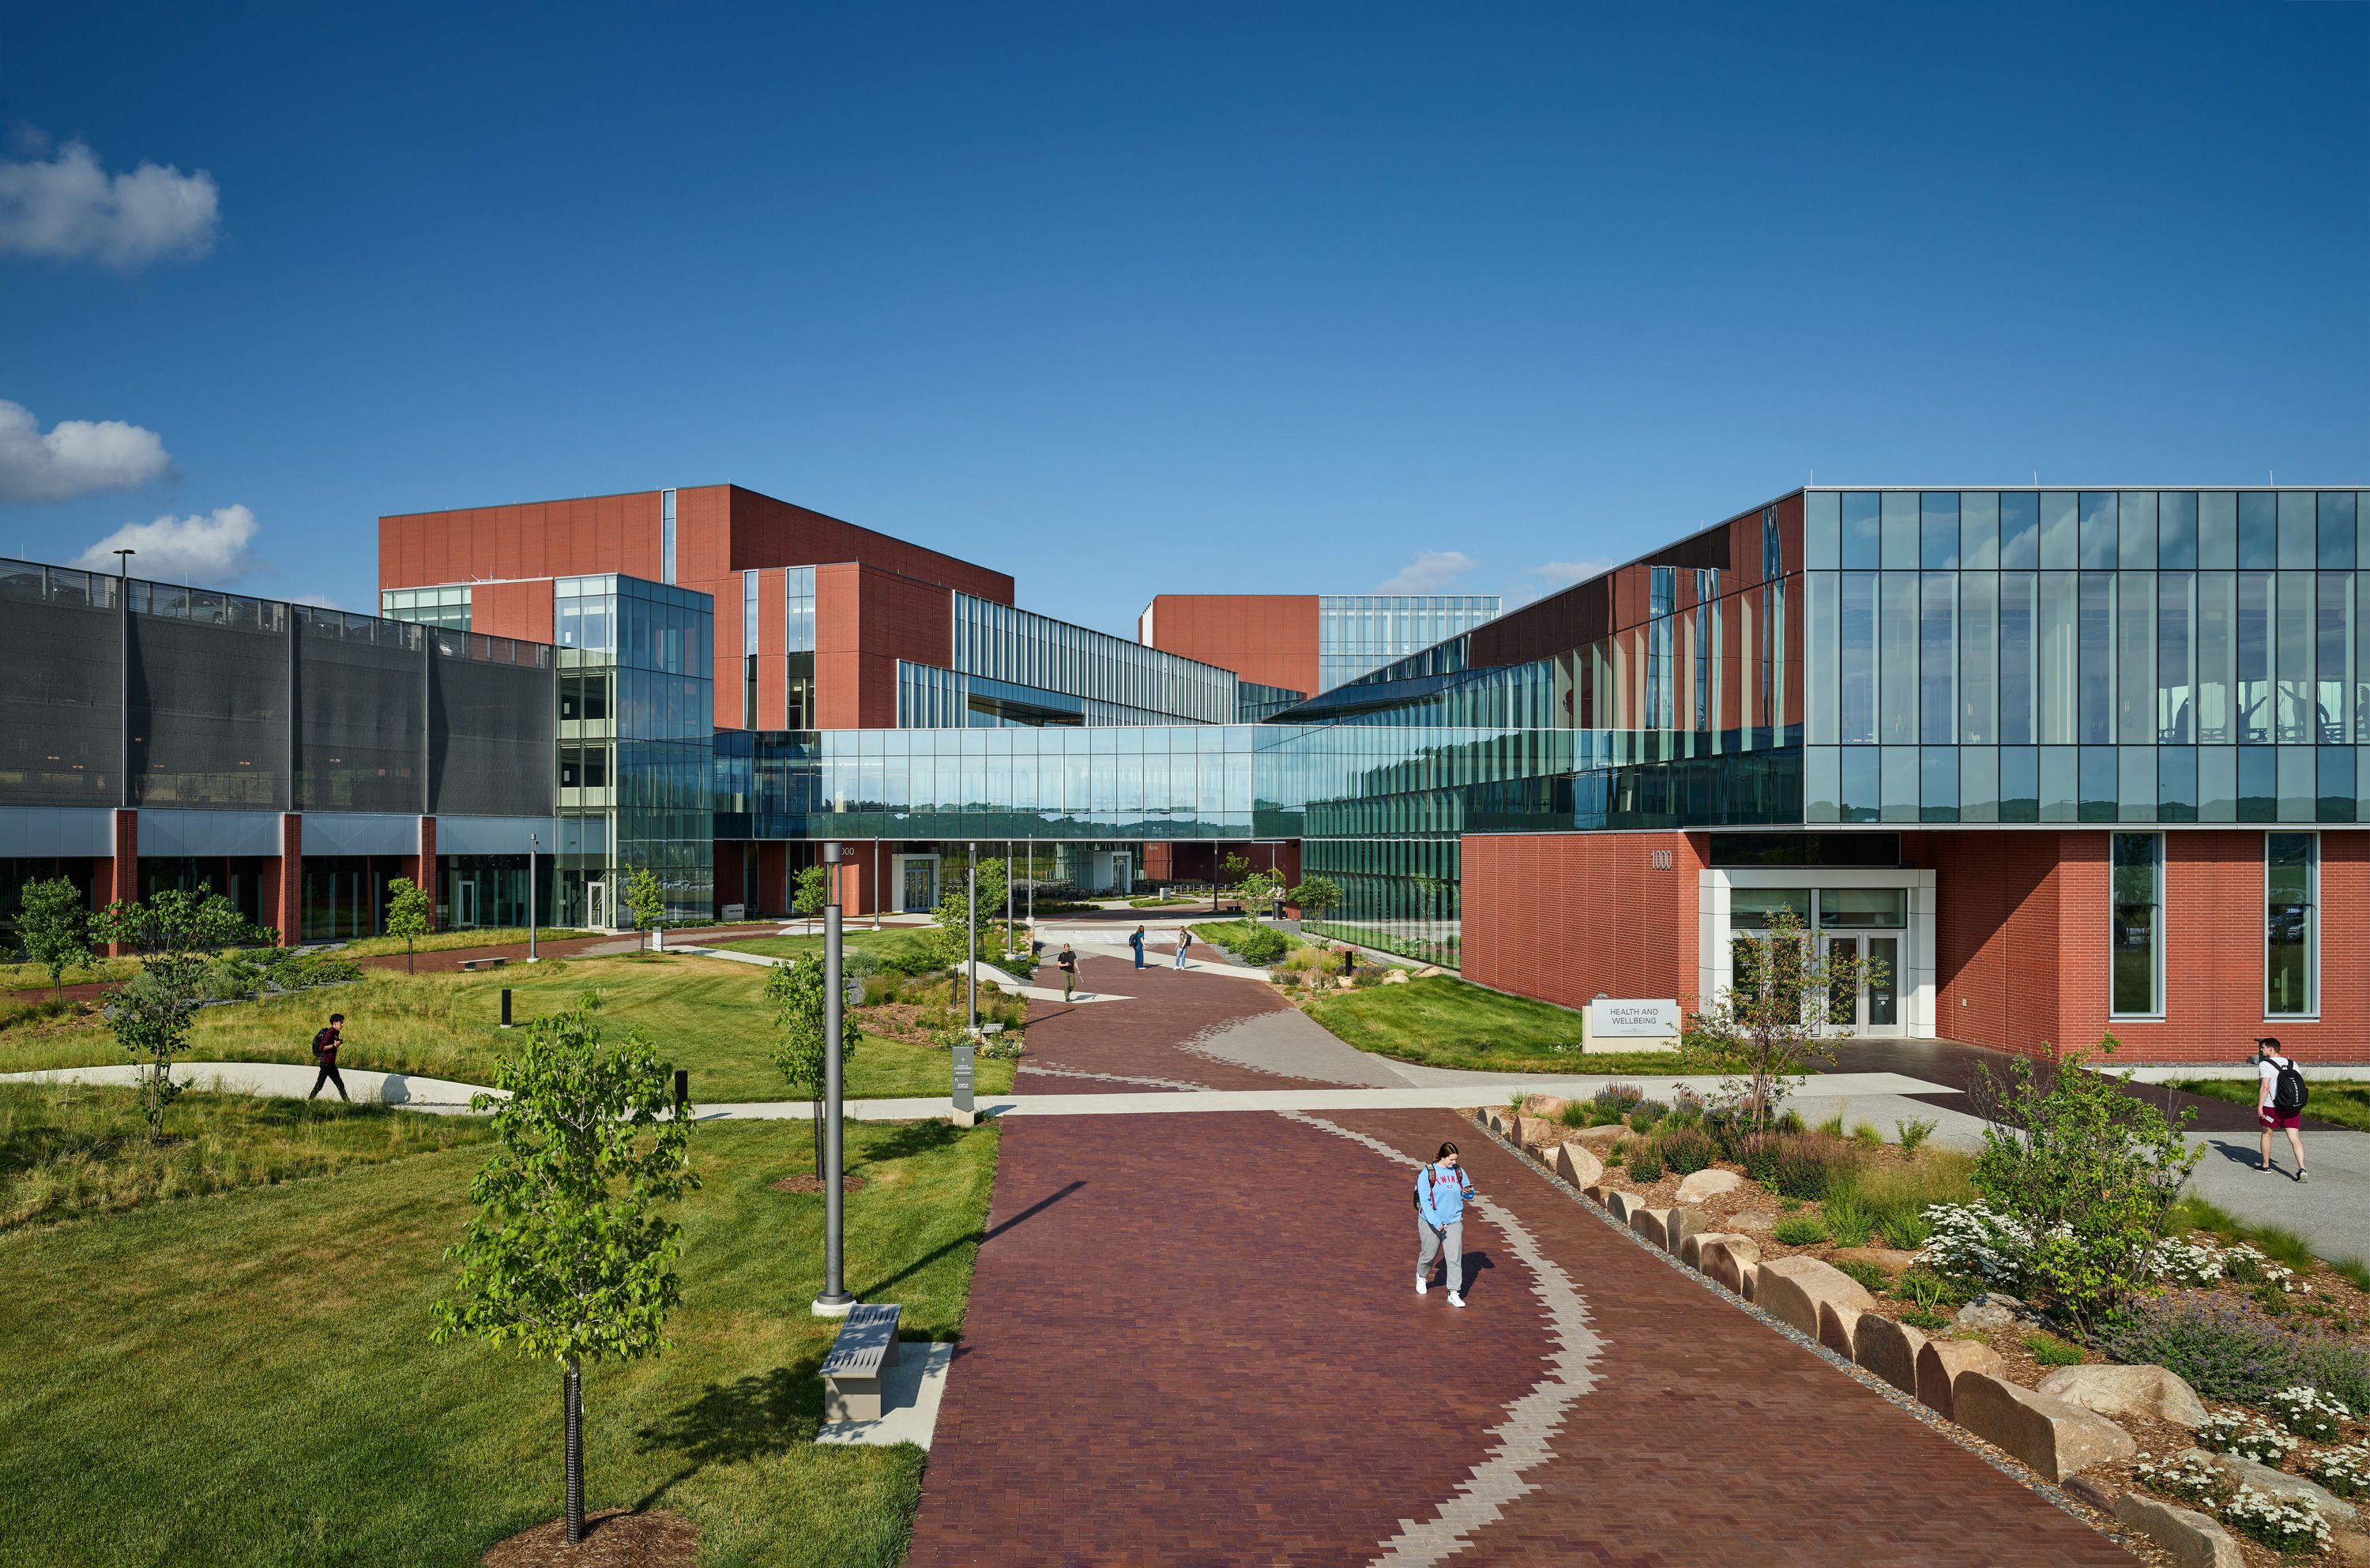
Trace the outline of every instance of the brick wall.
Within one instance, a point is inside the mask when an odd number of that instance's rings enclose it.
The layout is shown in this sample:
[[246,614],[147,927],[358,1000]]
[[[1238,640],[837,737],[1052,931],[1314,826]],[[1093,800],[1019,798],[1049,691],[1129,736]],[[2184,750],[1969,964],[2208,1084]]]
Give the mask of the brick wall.
[[[1462,838],[1463,974],[1478,983],[1577,1008],[1601,994],[1620,997],[1675,997],[1691,1007],[1697,986],[1698,884],[1706,841],[1702,835],[1667,833],[1470,836]],[[1654,864],[1658,851],[1669,854],[1668,869]]]
[[951,597],[948,589],[863,565],[846,563],[817,568],[816,673],[818,728],[893,728],[896,723],[896,664],[900,659],[945,668],[951,663]]
[[472,587],[470,630],[485,635],[511,638],[549,644],[554,641],[555,588],[550,579],[477,583]]
[[1317,595],[1252,594],[1170,595],[1156,595],[1151,603],[1153,647],[1227,668],[1247,681],[1315,695],[1319,684],[1318,599]]
[[619,571],[654,581],[661,577],[661,510],[658,491],[380,517],[380,585],[382,589],[487,580],[503,580]]

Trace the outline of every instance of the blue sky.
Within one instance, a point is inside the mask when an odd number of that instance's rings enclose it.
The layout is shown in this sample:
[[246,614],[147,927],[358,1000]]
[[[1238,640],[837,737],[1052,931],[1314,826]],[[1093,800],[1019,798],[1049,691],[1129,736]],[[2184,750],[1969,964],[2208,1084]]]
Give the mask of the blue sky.
[[2364,66],[2370,6],[1847,8],[1123,5],[711,8],[19,7],[0,65],[0,550],[69,560],[126,525],[153,525],[144,558],[270,594],[373,604],[378,513],[729,479],[1012,571],[1024,605],[1122,633],[1153,592],[1365,592],[1392,582],[1525,597],[1803,481],[2138,483],[2367,482]]

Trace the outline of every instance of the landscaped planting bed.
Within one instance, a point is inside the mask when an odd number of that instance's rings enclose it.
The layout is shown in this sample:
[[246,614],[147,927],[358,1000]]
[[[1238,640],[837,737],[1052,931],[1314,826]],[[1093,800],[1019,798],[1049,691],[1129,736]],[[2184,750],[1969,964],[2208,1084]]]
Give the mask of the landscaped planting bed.
[[[1599,1193],[1633,1194],[1649,1212],[1674,1210],[1688,1175],[1671,1162],[1731,1175],[1733,1186],[1704,1195],[1696,1182],[1688,1206],[1702,1216],[1687,1231],[1743,1235],[1758,1249],[1757,1271],[1787,1258],[1814,1259],[1853,1278],[1873,1297],[1875,1315],[1920,1329],[1932,1341],[1979,1341],[1998,1357],[1991,1376],[2029,1391],[2065,1366],[2165,1366],[2192,1385],[2211,1420],[2197,1430],[2157,1413],[2118,1410],[2111,1420],[2135,1445],[2130,1455],[2085,1465],[2066,1482],[2066,1494],[2128,1545],[2136,1538],[2112,1516],[2116,1498],[2129,1492],[2211,1516],[2235,1539],[2247,1563],[2370,1562],[2370,1529],[2272,1494],[2274,1481],[2242,1492],[2238,1477],[2178,1458],[2197,1448],[2238,1453],[2370,1509],[2370,1272],[2316,1260],[2291,1233],[2248,1228],[2209,1204],[2185,1199],[2154,1255],[2148,1283],[2088,1332],[2016,1298],[2024,1285],[1982,1243],[2006,1235],[1980,1205],[1970,1156],[1918,1146],[1920,1127],[1899,1128],[1783,1125],[1773,1140],[1746,1143],[1685,1099],[1666,1108],[1627,1090],[1582,1105],[1530,1095],[1518,1107],[1471,1112],[1555,1170],[1559,1145],[1574,1144],[1604,1162]],[[2133,1548],[2145,1561],[2172,1562],[2172,1554],[2143,1540]],[[1739,1158],[1697,1159],[1708,1143]]]

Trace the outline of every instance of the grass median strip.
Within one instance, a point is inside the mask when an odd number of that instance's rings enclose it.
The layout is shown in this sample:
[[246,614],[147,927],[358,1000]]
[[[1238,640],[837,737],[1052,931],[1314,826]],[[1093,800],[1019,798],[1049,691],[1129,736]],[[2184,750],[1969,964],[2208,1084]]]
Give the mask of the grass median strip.
[[[0,1336],[13,1371],[0,1393],[0,1536],[23,1561],[65,1565],[136,1562],[454,1564],[560,1511],[558,1373],[472,1343],[430,1344],[429,1309],[454,1273],[442,1255],[469,1215],[466,1193],[484,1151],[463,1147],[290,1185],[234,1191],[0,1238],[11,1286],[0,1298]],[[836,1327],[805,1311],[821,1283],[822,1197],[775,1192],[770,1182],[807,1168],[803,1126],[716,1124],[693,1142],[703,1189],[683,1204],[685,1304],[668,1323],[675,1346],[656,1359],[587,1372],[587,1505],[670,1507],[700,1527],[704,1564],[892,1565],[902,1560],[920,1488],[920,1449],[813,1446],[822,1412],[817,1369]],[[846,1198],[847,1283],[866,1299],[903,1302],[908,1335],[951,1339],[959,1332],[995,1168],[997,1131],[931,1124],[849,1127],[849,1166],[868,1185]]]
[[1581,1013],[1547,1003],[1510,996],[1444,975],[1393,985],[1316,995],[1305,1004],[1306,1014],[1356,1048],[1411,1063],[1449,1068],[1566,1074],[1613,1073],[1662,1075],[1680,1071],[1674,1054],[1644,1052],[1582,1053]]

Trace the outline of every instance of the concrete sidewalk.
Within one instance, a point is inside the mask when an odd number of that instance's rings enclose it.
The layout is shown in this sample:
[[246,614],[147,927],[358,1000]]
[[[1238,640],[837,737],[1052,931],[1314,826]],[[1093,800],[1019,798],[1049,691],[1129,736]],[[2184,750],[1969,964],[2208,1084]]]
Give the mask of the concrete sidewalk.
[[[481,1093],[507,1099],[505,1091],[425,1077],[345,1067],[339,1073],[353,1101],[445,1114],[468,1114],[471,1096]],[[290,1098],[305,1098],[316,1082],[317,1068],[310,1065],[184,1061],[174,1064],[172,1080],[203,1091]],[[120,1087],[136,1086],[140,1068],[128,1064],[0,1074],[0,1082],[70,1083]],[[334,1100],[335,1086],[325,1086],[320,1094]]]

